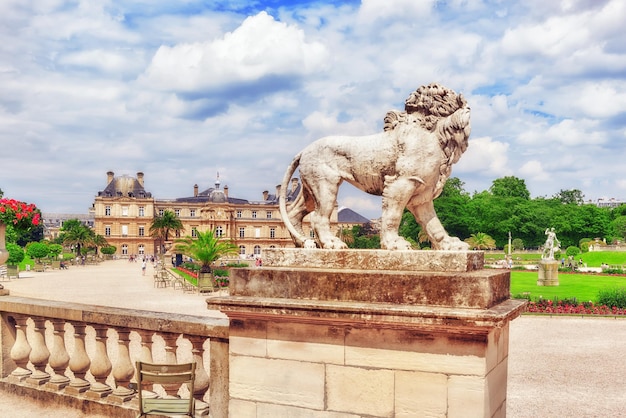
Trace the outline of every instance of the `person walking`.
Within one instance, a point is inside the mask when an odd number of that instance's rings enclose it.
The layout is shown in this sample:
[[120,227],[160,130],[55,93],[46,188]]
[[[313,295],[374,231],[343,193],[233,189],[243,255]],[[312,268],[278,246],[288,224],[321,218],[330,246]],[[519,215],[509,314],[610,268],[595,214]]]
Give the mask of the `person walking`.
[[145,257],[142,262],[142,267],[141,265],[142,271],[142,275],[145,276],[147,264]]

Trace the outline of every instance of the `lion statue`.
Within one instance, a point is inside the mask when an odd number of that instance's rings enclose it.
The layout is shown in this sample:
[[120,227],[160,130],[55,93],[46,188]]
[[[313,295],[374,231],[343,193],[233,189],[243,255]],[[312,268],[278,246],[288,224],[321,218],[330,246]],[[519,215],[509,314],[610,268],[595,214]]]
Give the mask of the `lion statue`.
[[[365,192],[382,197],[382,212],[380,238],[381,248],[391,250],[411,250],[410,243],[398,235],[398,230],[404,208],[408,208],[429,238],[433,249],[444,250],[468,250],[468,244],[448,235],[435,213],[433,201],[441,192],[454,164],[467,148],[470,131],[470,109],[462,95],[437,84],[418,87],[405,102],[405,112],[391,111],[384,118],[384,132],[363,137],[331,136],[322,138],[309,145],[297,155],[288,167],[281,185],[279,207],[284,222],[297,246],[308,248],[315,246],[326,249],[342,249],[348,246],[331,232],[330,219],[341,183],[346,181]],[[287,185],[298,167],[303,189],[287,204]],[[309,213],[315,235],[315,242],[304,235],[301,221]]]

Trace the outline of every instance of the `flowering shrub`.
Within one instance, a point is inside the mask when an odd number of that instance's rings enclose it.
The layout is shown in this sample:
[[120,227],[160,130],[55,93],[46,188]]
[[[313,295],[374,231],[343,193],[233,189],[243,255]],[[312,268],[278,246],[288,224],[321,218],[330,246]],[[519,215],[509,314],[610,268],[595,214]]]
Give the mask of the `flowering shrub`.
[[41,215],[35,204],[29,204],[13,199],[2,198],[0,201],[0,221],[7,225],[12,224],[15,228],[22,229],[27,229],[33,226],[39,225]]
[[558,301],[554,304],[551,300],[539,299],[537,302],[533,301],[529,302],[527,306],[527,312],[535,313],[558,314],[587,315],[626,315],[626,309],[615,307],[609,307],[606,305],[596,305],[592,302],[588,302],[578,303],[574,301]]

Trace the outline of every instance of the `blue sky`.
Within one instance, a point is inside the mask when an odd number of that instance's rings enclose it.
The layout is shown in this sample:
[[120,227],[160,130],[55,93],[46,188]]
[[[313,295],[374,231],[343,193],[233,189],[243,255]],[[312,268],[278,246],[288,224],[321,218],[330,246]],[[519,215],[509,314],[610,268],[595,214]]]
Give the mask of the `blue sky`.
[[[263,190],[274,190],[295,153],[316,139],[329,134],[363,135],[380,132],[386,111],[403,108],[404,101],[418,86],[436,81],[465,95],[472,109],[472,132],[469,148],[451,173],[463,181],[468,192],[487,190],[494,179],[512,175],[524,179],[533,197],[554,195],[562,189],[580,189],[587,199],[610,198],[626,199],[626,151],[626,3],[621,0],[529,0],[522,2],[465,0],[261,1],[114,1],[6,0],[0,3],[0,118],[0,188],[10,197],[35,203],[45,212],[86,213],[96,193],[106,187],[106,171],[131,175],[144,171],[146,189],[162,199],[192,195],[194,183],[202,189],[213,186],[217,171],[232,196],[260,201]],[[368,217],[380,216],[380,200],[344,185],[338,202]]]

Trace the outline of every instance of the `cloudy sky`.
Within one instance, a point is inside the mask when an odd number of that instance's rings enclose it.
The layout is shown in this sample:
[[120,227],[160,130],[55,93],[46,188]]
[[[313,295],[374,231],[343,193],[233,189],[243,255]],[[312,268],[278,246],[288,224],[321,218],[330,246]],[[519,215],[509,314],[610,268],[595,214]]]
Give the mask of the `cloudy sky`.
[[[626,24],[626,3],[622,0],[447,0],[365,0],[359,1],[255,0],[121,0],[117,1],[3,0],[0,5],[0,188],[10,197],[35,203],[44,212],[86,213],[96,193],[106,187],[106,171],[131,175],[144,171],[146,189],[162,199],[192,195],[194,183],[204,189],[212,186],[219,171],[221,183],[229,186],[231,196],[254,200],[261,199],[263,190],[274,190],[295,153],[316,139],[329,134],[365,135],[381,131],[385,112],[403,108],[405,98],[420,85],[437,82],[465,94],[472,109],[472,132],[469,148],[451,174],[462,179],[468,192],[487,190],[494,179],[512,175],[524,179],[533,197],[554,195],[562,189],[580,189],[588,200],[603,197],[626,198]],[[344,185],[338,202],[368,217],[380,216],[379,201]]]

